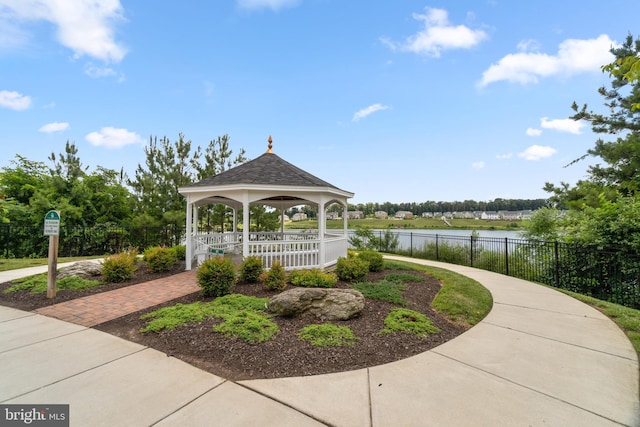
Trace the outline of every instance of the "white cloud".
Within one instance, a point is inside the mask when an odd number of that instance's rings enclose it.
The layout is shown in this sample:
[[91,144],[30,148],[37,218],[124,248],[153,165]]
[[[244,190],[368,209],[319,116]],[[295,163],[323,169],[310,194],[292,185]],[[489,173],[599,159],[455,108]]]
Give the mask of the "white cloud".
[[103,67],[97,66],[92,63],[86,63],[84,69],[85,74],[93,78],[97,78],[113,76],[117,75],[116,71],[109,67]]
[[235,0],[239,7],[246,9],[260,9],[269,8],[275,11],[284,7],[290,7],[296,5],[298,2],[298,0]]
[[0,107],[4,107],[18,111],[28,109],[31,105],[31,98],[14,91],[10,91],[2,90],[0,93]]
[[122,128],[104,127],[98,132],[90,132],[85,138],[88,142],[95,146],[103,146],[109,148],[118,148],[132,144],[142,144],[144,141],[139,135],[135,133]]
[[355,113],[352,119],[352,121],[356,122],[363,118],[364,118],[373,113],[377,111],[384,110],[388,109],[390,107],[377,103],[360,110]]
[[510,159],[512,157],[512,153],[508,153],[504,154],[500,154],[495,157],[500,160]]
[[115,24],[124,20],[119,0],[77,0],[73,1],[63,0],[0,0],[0,26],[8,25],[13,31],[9,33],[2,31],[4,38],[11,37],[12,32],[16,37],[24,38],[24,32],[20,31],[16,23],[44,20],[54,24],[56,28],[56,37],[58,42],[72,50],[75,57],[88,56],[107,62],[120,62],[126,54],[126,49],[114,39]]
[[[602,65],[612,62],[614,58],[609,51],[616,43],[610,39],[608,35],[604,34],[596,38],[584,40],[578,39],[568,39],[560,43],[557,54],[553,55],[536,52],[522,52],[506,55],[483,72],[482,77],[478,84],[481,88],[497,81],[507,81],[520,84],[537,83],[540,78],[556,75],[568,76],[588,72],[600,72]],[[522,50],[528,50],[535,47],[531,41],[520,42],[518,47]]]
[[413,19],[420,21],[424,21],[424,29],[413,35],[408,37],[404,42],[394,42],[386,38],[380,38],[381,41],[392,49],[397,50],[407,51],[434,57],[439,57],[442,51],[452,49],[467,49],[473,47],[488,37],[483,30],[473,30],[466,26],[462,25],[451,25],[448,20],[448,13],[445,9],[425,8],[426,14],[421,14],[413,13]]
[[562,132],[566,132],[578,135],[581,134],[581,128],[587,124],[583,121],[577,121],[569,118],[565,119],[556,119],[550,120],[546,117],[541,118],[541,119],[541,127],[547,129],[551,129],[556,130]]
[[526,135],[531,136],[539,136],[541,135],[543,131],[541,129],[531,128],[530,127],[526,129]]
[[472,163],[472,167],[476,169],[481,169],[485,167],[485,162],[481,161],[477,162]]
[[533,51],[539,51],[541,47],[538,41],[537,41],[533,39],[526,39],[528,40],[523,40],[518,43],[517,46],[518,50],[522,52]]
[[39,132],[48,133],[58,132],[61,131],[65,130],[69,127],[69,123],[65,122],[53,122],[42,126],[39,130]]
[[518,156],[526,160],[530,160],[534,161],[550,157],[558,151],[552,147],[546,146],[533,145],[529,147],[523,152],[518,154]]

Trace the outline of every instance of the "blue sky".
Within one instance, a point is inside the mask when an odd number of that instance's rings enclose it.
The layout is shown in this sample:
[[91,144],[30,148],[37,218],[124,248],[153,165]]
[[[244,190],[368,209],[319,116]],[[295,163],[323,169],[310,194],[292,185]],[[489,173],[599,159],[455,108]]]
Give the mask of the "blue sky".
[[75,142],[84,165],[126,170],[132,177],[137,165],[145,163],[143,150],[151,135],[175,140],[181,132],[197,146],[228,133],[233,151],[245,148],[250,159],[266,151],[268,135],[272,135],[277,155],[338,187],[356,193],[351,203],[475,200],[548,197],[542,188],[546,181],[574,183],[584,177],[590,160],[567,168],[563,166],[585,153],[597,139],[588,125],[570,120],[572,101],[606,112],[596,89],[610,80],[599,68],[612,59],[608,49],[629,35],[639,36],[640,1],[527,1],[487,0],[445,2],[415,1],[260,0],[178,1],[0,0],[0,167],[7,166],[16,154],[48,164],[47,155],[64,151],[65,141]]

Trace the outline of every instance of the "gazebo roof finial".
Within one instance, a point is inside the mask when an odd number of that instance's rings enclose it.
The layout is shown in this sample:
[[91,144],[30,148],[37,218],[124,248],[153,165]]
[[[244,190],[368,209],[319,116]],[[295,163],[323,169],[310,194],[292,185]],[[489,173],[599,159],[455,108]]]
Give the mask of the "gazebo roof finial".
[[267,153],[273,153],[272,148],[272,139],[271,134],[268,138],[268,148]]

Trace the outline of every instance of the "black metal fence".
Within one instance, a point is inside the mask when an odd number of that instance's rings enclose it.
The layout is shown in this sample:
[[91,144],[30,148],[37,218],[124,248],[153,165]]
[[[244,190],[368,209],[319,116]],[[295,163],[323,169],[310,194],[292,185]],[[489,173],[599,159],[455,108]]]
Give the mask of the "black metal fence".
[[571,291],[634,308],[640,309],[640,255],[620,248],[611,248],[605,249],[558,242],[536,242],[520,239],[470,236],[456,236],[396,231],[374,231],[375,241],[379,246],[377,250],[413,257],[434,260],[479,268]]
[[[141,250],[154,246],[173,246],[183,243],[184,233],[185,228],[174,226],[150,227],[123,227],[107,225],[99,225],[91,227],[61,227],[59,239],[59,257],[101,255],[117,253],[131,247],[135,247]],[[18,226],[3,223],[0,227],[0,256],[15,258],[26,258],[47,257],[49,236],[44,236],[43,226],[38,227]]]
[[[468,236],[457,236],[385,230],[374,232],[377,250],[414,257],[470,266],[495,272],[572,291],[635,308],[640,309],[640,255],[616,248],[605,249],[555,242],[534,242],[520,239]],[[173,246],[184,243],[185,226],[141,227],[123,227],[101,225],[92,227],[60,227],[59,256],[105,255],[120,252],[130,247],[135,247],[141,250],[154,246]],[[29,227],[4,224],[0,226],[0,257],[12,258],[47,257],[48,237],[43,235],[43,227]]]

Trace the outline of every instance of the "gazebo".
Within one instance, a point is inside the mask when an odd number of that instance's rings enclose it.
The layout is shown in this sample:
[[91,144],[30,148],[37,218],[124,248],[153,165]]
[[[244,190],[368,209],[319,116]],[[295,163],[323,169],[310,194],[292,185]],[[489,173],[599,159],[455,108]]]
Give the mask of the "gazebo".
[[[285,161],[272,151],[272,137],[268,137],[268,150],[257,158],[186,187],[179,188],[179,192],[186,198],[186,269],[190,270],[193,266],[214,254],[232,253],[243,257],[256,256],[261,258],[265,268],[269,269],[274,261],[278,261],[288,270],[306,268],[326,268],[336,263],[339,257],[346,256],[348,244],[347,200],[355,194],[342,190]],[[222,203],[233,210],[233,231],[201,232],[198,219],[198,207]],[[284,210],[299,205],[310,205],[318,208],[318,230],[284,231]],[[251,206],[268,206],[280,210],[280,231],[260,232],[250,230],[250,210]],[[326,224],[327,218],[326,211],[333,203],[342,206],[343,228],[336,230],[327,230]],[[242,211],[242,230],[238,229],[238,214]]]

